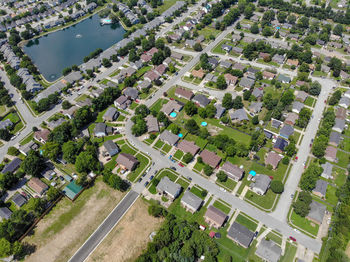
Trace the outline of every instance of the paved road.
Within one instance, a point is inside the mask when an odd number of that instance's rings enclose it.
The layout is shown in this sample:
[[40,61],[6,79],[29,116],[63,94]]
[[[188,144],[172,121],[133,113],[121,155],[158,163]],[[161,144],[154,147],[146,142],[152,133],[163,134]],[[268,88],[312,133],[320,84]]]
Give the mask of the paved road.
[[131,207],[138,197],[140,195],[134,191],[130,191],[116,207],[91,236],[88,239],[81,247],[73,256],[68,262],[81,262],[85,261],[88,257],[94,250],[99,244],[108,234],[114,227],[127,211]]

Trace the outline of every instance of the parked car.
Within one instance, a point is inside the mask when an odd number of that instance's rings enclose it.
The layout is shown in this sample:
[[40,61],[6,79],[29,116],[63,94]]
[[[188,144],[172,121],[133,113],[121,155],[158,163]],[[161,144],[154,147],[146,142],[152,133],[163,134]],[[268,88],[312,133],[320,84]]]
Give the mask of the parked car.
[[294,237],[290,236],[289,235],[289,239],[290,239],[295,242],[296,242],[296,239]]
[[173,170],[176,171],[176,168],[174,167],[171,167],[169,168]]
[[138,182],[141,182],[142,180],[142,178],[139,178]]
[[150,178],[151,181],[154,177],[153,174]]
[[149,183],[147,180],[144,185],[146,187]]

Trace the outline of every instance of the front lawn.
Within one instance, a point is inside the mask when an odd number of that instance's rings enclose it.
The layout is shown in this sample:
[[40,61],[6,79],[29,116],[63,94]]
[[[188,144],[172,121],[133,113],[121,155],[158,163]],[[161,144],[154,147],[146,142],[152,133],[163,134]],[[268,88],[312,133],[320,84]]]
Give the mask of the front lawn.
[[179,160],[181,160],[181,159],[184,154],[181,150],[177,150],[175,154],[174,153],[173,157]]
[[313,107],[314,101],[315,103],[315,99],[314,98],[309,96],[308,98],[307,96],[307,98],[304,103],[304,104],[308,106]]
[[247,192],[247,193],[245,196],[245,198],[253,202],[259,206],[265,209],[271,209],[277,196],[277,195],[270,190],[268,190],[266,194],[262,196],[255,193],[251,191]]
[[191,192],[197,196],[204,200],[205,198],[206,197],[202,195],[202,192],[205,191],[198,186],[199,185],[195,185],[190,189],[190,193]]
[[326,197],[326,201],[334,206],[337,204],[338,200],[337,196],[336,195],[337,188],[331,185],[328,185],[327,188]]
[[233,180],[229,178],[226,178],[228,179],[224,182],[221,182],[217,180],[217,184],[218,184],[230,190],[231,192],[234,189],[237,184],[238,183]]
[[213,204],[213,206],[217,208],[226,214],[230,214],[229,213],[231,209],[231,208],[221,202],[222,201],[216,200]]
[[319,225],[312,222],[305,218],[298,215],[293,211],[291,217],[291,221],[294,225],[311,234],[315,236],[317,236]]
[[336,154],[338,161],[336,164],[341,167],[346,168],[347,168],[347,166],[349,162],[350,154],[348,154],[342,151],[338,150],[337,151],[337,156]]
[[256,229],[257,228],[257,224],[253,221],[251,220],[247,217],[245,215],[239,214],[236,219],[235,222],[236,222],[246,227],[250,230],[254,232]]
[[159,112],[164,104],[168,103],[169,100],[165,99],[158,99],[150,108],[151,110],[155,110],[155,111]]

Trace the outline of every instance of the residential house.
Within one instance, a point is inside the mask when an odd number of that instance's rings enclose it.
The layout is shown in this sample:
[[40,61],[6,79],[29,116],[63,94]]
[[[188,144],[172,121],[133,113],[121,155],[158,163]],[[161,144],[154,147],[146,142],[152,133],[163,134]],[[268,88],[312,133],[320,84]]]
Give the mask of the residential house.
[[211,100],[209,99],[204,95],[200,94],[196,94],[193,98],[192,100],[198,105],[201,107],[205,107],[209,104]]
[[330,71],[330,67],[329,67],[326,65],[322,64],[321,67],[321,71],[322,71],[328,74]]
[[282,124],[282,122],[276,119],[272,119],[271,122],[271,126],[276,129],[279,129]]
[[213,168],[216,168],[220,163],[222,159],[217,155],[213,152],[209,151],[206,149],[204,149],[200,154],[200,156],[205,164],[207,164]]
[[147,54],[142,54],[140,57],[141,61],[144,63],[149,63],[147,62],[151,61],[152,58],[153,57]]
[[217,82],[218,77],[215,75],[211,73],[210,73],[206,74],[206,75],[204,79],[206,82]]
[[228,176],[230,178],[237,182],[241,180],[244,174],[244,169],[239,167],[238,166],[231,163],[227,161],[226,161],[221,168],[221,170],[225,172]]
[[321,179],[317,180],[316,183],[315,187],[312,191],[312,193],[322,198],[324,198],[326,195],[327,188],[328,184],[327,182]]
[[182,103],[175,100],[170,100],[169,102],[163,105],[161,111],[165,113],[166,115],[170,115],[173,112],[179,112],[183,108],[183,104]]
[[260,52],[259,54],[259,58],[262,58],[260,59],[266,60],[270,59],[270,54],[268,53]]
[[209,65],[210,64],[213,69],[217,67],[219,63],[219,62],[216,58],[212,57],[209,57],[208,60]]
[[73,106],[68,109],[64,111],[64,115],[68,117],[69,119],[73,119],[75,114],[78,109],[78,107],[77,106]]
[[152,83],[148,80],[143,80],[138,86],[138,87],[140,90],[149,89],[152,85]]
[[43,182],[38,178],[37,177],[33,177],[28,181],[27,185],[32,189],[39,195],[42,196],[49,187]]
[[333,169],[333,165],[328,162],[325,163],[320,166],[323,168],[323,171],[321,175],[324,178],[329,179],[333,179],[332,173]]
[[160,134],[159,139],[167,143],[172,146],[174,146],[179,140],[179,136],[172,133],[168,130],[165,130]]
[[183,55],[180,53],[179,53],[172,51],[171,53],[171,57],[178,60],[182,60],[183,59]]
[[118,118],[119,114],[119,113],[116,108],[112,107],[109,107],[103,116],[103,120],[106,121],[114,121]]
[[205,73],[202,68],[198,70],[192,70],[192,73],[193,77],[200,78],[198,79],[203,79],[203,78],[205,75]]
[[11,198],[13,199],[11,199],[14,204],[19,208],[23,206],[26,202],[27,203],[26,197],[25,199],[21,194],[17,193]]
[[288,113],[284,123],[291,126],[294,126],[299,117],[299,115],[293,112],[289,112],[291,113]]
[[337,162],[337,148],[331,146],[327,146],[326,150],[325,151],[325,156],[326,160],[333,162]]
[[276,75],[275,74],[268,71],[263,71],[263,79],[271,80],[275,78]]
[[285,148],[288,144],[288,142],[287,141],[280,137],[279,136],[276,140],[276,141],[273,147],[274,150],[280,153],[283,153]]
[[107,136],[107,135],[112,133],[113,132],[113,128],[109,126],[108,126],[104,123],[97,123],[94,129],[94,136],[96,137],[100,137]]
[[19,150],[22,154],[26,156],[28,155],[29,151],[33,150],[37,150],[39,147],[34,141],[30,141],[30,142],[24,145],[21,145],[19,148]]
[[347,117],[347,109],[346,109],[342,107],[338,107],[336,111],[336,118],[345,120]]
[[350,98],[350,90],[348,90],[342,95],[348,98]]
[[296,100],[300,101],[300,102],[304,103],[305,101],[308,97],[309,96],[308,93],[307,93],[304,91],[298,91],[296,96]]
[[237,54],[242,54],[243,52],[243,48],[236,46],[232,48],[232,51]]
[[124,89],[123,93],[128,99],[132,100],[136,100],[138,98],[139,92],[137,89],[130,87],[128,87]]
[[131,101],[124,95],[122,95],[118,97],[114,102],[114,104],[117,108],[124,109],[126,108],[127,101]]
[[233,85],[233,87],[236,83],[238,79],[239,78],[228,73],[226,73],[225,75],[224,73],[224,77],[226,81],[227,86],[228,85]]
[[253,96],[258,99],[262,98],[263,94],[263,89],[261,88],[254,88],[253,92],[252,93]]
[[272,61],[279,64],[283,64],[284,62],[285,57],[282,55],[276,54],[272,57]]
[[266,166],[271,165],[273,169],[275,169],[277,168],[279,163],[282,159],[283,157],[279,154],[275,153],[274,151],[270,151],[267,155],[265,159],[265,164]]
[[150,133],[157,132],[159,132],[159,126],[157,118],[151,115],[151,114],[149,115],[148,115],[145,119],[147,127],[147,131]]
[[330,135],[329,144],[335,146],[336,148],[339,144],[341,139],[341,134],[338,132],[332,131]]
[[227,216],[225,213],[211,205],[212,206],[209,206],[204,216],[205,222],[210,225],[208,226],[211,227],[218,228],[222,227],[225,222],[227,218]]
[[111,157],[115,155],[120,152],[120,150],[117,144],[115,143],[111,140],[106,140],[108,141],[105,141],[103,145],[106,152],[108,152],[109,156],[111,156]]
[[223,106],[217,103],[213,106],[215,106],[216,110],[215,118],[220,119],[222,117],[226,110]]
[[193,141],[183,140],[179,142],[177,146],[178,148],[179,149],[185,153],[189,153],[193,156],[195,156],[197,154],[200,149]]
[[263,195],[267,192],[268,188],[270,187],[271,179],[269,176],[262,174],[258,174],[254,177],[255,181],[251,184],[251,187],[252,191],[256,193],[256,194]]
[[10,218],[12,214],[12,211],[6,207],[0,207],[0,221],[11,219]]
[[250,89],[254,84],[255,82],[256,81],[252,79],[247,77],[243,77],[243,79],[242,77],[239,83],[240,86],[246,89]]
[[350,78],[350,75],[344,71],[342,70],[341,69],[340,76],[341,78],[345,80],[346,80]]
[[50,132],[48,129],[43,129],[39,130],[35,132],[34,133],[34,139],[41,143],[45,144],[48,141]]
[[20,166],[22,162],[22,160],[21,159],[16,157],[16,158],[13,159],[10,163],[6,164],[2,170],[1,169],[1,173],[6,174],[8,172],[12,173],[17,170]]
[[350,103],[350,98],[346,97],[342,97],[339,101],[339,106],[340,106],[347,109],[349,107]]
[[342,133],[345,127],[345,120],[343,119],[336,118],[335,121],[335,123],[333,127],[332,126],[332,130],[336,131],[337,132]]
[[310,209],[309,213],[306,218],[311,221],[319,225],[321,225],[326,211],[327,207],[321,203],[318,202],[314,200],[313,199],[310,205]]
[[184,88],[179,88],[181,87],[177,88],[176,87],[175,94],[176,96],[180,98],[184,98],[188,100],[191,100],[194,95],[193,92]]
[[161,76],[166,72],[168,67],[164,64],[162,64],[158,65],[155,69],[155,72],[159,74]]
[[261,111],[263,103],[261,102],[253,102],[249,107],[249,111],[253,114],[257,114]]
[[298,101],[294,101],[292,105],[292,111],[295,113],[299,114],[302,109],[304,106],[304,104]]
[[282,74],[279,74],[278,79],[277,77],[277,81],[284,83],[289,83],[291,82],[291,78]]
[[286,64],[290,66],[295,66],[296,68],[299,64],[299,63],[298,59],[287,59],[287,60]]
[[235,63],[232,68],[234,69],[243,71],[246,67],[244,64],[239,63]]
[[7,129],[8,127],[12,127],[13,125],[12,121],[9,119],[5,119],[7,120],[0,121],[0,129]]
[[294,128],[292,126],[288,125],[284,125],[280,131],[280,136],[287,139],[294,133]]
[[282,248],[273,241],[271,240],[262,239],[259,244],[255,253],[258,257],[259,257],[264,261],[272,262],[276,262],[280,261],[280,258],[282,254]]
[[227,52],[228,53],[232,50],[232,46],[225,44],[224,43],[221,47],[221,49]]
[[202,199],[191,192],[187,190],[186,191],[181,200],[181,204],[185,209],[193,214],[194,213],[199,210],[203,202],[203,200]]
[[158,192],[169,197],[172,201],[173,200],[180,194],[181,190],[182,189],[180,185],[173,182],[169,179],[170,178],[166,176],[162,178],[156,187],[157,192]]
[[227,237],[234,241],[235,242],[239,245],[245,248],[248,248],[252,242],[254,237],[254,232],[251,231],[246,227],[236,222],[233,222],[227,233]]
[[138,159],[134,156],[130,154],[124,153],[119,153],[119,154],[117,157],[116,162],[121,168],[126,170],[133,171],[139,163]]
[[249,119],[246,112],[243,108],[239,109],[236,110],[234,112],[232,108],[229,113],[229,114],[232,121],[235,121],[240,122],[245,120],[249,120]]

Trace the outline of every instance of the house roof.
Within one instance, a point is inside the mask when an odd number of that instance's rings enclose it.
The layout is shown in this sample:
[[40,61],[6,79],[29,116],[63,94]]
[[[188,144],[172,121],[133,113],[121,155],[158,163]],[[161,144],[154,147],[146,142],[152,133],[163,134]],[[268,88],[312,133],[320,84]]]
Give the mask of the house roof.
[[249,106],[249,110],[255,113],[256,113],[260,112],[263,104],[262,102],[254,102]]
[[192,91],[182,88],[176,88],[175,93],[175,95],[184,97],[185,98],[189,100],[194,96],[192,95],[194,95]]
[[103,116],[104,119],[109,119],[114,120],[115,116],[118,112],[116,108],[112,107],[109,107]]
[[350,104],[350,99],[347,97],[342,97],[339,101],[339,105],[345,105],[347,108]]
[[134,166],[135,164],[139,163],[138,159],[132,155],[124,153],[119,153],[119,154],[116,160],[117,164],[119,164],[125,167],[126,169],[131,170]]
[[330,135],[330,136],[329,142],[331,143],[335,143],[333,144],[338,145],[340,141],[341,137],[341,134],[338,132],[332,131]]
[[236,222],[234,222],[229,229],[227,235],[231,238],[233,239],[240,244],[245,247],[248,247],[252,241],[254,237],[254,232],[251,231],[246,227]]
[[328,183],[325,181],[321,179],[320,179],[316,181],[316,184],[314,190],[313,188],[313,192],[318,193],[319,193],[323,196],[327,195],[326,194]]
[[345,125],[345,121],[346,120],[337,118],[335,119],[335,123],[333,127],[333,128],[340,129],[342,133],[343,129],[344,131]]
[[198,70],[192,70],[192,75],[195,77],[202,79],[204,77],[205,73],[202,68]]
[[206,217],[211,220],[215,222],[216,224],[221,225],[224,223],[227,217],[227,215],[225,213],[211,205],[212,206],[209,206],[205,214],[205,218]]
[[27,201],[21,194],[18,193],[16,194],[12,197],[12,201],[14,202],[16,206],[20,207],[24,205]]
[[38,178],[34,177],[32,178],[28,181],[28,186],[33,189],[36,193],[41,194],[42,194],[43,191],[48,189],[48,186]]
[[238,166],[233,164],[229,162],[225,162],[221,168],[224,172],[225,172],[230,176],[238,179],[239,180],[243,177],[244,171],[245,170],[238,167]]
[[327,162],[326,163],[321,165],[321,166],[323,169],[322,177],[326,177],[324,178],[329,179],[332,175],[333,165],[331,163]]
[[164,192],[170,195],[175,197],[180,192],[181,188],[182,187],[178,184],[173,182],[169,179],[170,178],[166,176],[161,179],[156,188],[157,188],[158,191]]
[[182,109],[183,105],[183,104],[175,100],[170,100],[168,103],[164,104],[161,110],[162,111],[166,114],[169,115],[174,111],[180,112],[179,111]]
[[293,112],[291,112],[287,114],[287,118],[285,119],[285,123],[287,123],[293,125],[297,122],[296,121],[299,117],[299,115]]
[[336,159],[337,149],[337,148],[331,146],[327,146],[325,153],[325,156],[330,158],[332,159]]
[[67,121],[66,119],[62,118],[60,118],[60,119],[48,122],[47,125],[50,129],[53,129],[65,122]]
[[198,103],[202,106],[204,107],[208,105],[210,103],[210,99],[209,99],[205,96],[201,94],[197,94],[193,97],[193,101],[197,102]]
[[234,111],[232,110],[230,110],[229,114],[231,119],[233,120],[237,120],[241,121],[245,120],[249,120],[249,119],[244,109],[242,108],[240,109],[238,109]]
[[148,115],[145,119],[147,127],[148,132],[159,132],[159,127],[157,118],[152,116],[153,115]]
[[261,88],[254,88],[253,93],[252,91],[252,95],[256,97],[257,98],[264,96],[263,95],[263,89]]
[[271,178],[268,176],[263,174],[259,174],[255,176],[255,182],[253,183],[253,187],[256,188],[260,189],[261,191],[266,192],[271,182]]
[[3,121],[0,121],[0,129],[6,129],[8,126],[12,126],[13,124],[10,119],[7,119]]
[[297,96],[296,94],[296,99],[301,101],[304,102],[307,98],[309,96],[308,93],[307,93],[304,91],[298,91]]
[[246,88],[250,88],[254,85],[255,81],[253,79],[246,77],[244,77],[240,80],[239,85]]
[[165,141],[171,145],[175,145],[178,142],[179,138],[178,136],[172,133],[168,130],[165,130],[160,134],[159,139],[160,139],[164,141]]
[[106,150],[107,150],[110,155],[116,154],[115,153],[115,151],[119,152],[119,148],[118,145],[111,140],[106,140],[108,141],[105,141],[103,145]]
[[268,78],[274,78],[275,76],[275,74],[268,71],[263,71],[263,77]]
[[341,107],[339,107],[336,111],[336,118],[345,119],[347,115],[347,110],[345,108]]
[[284,151],[284,149],[288,144],[288,142],[282,138],[278,137],[276,140],[275,144],[274,145],[274,149],[278,149],[282,151]]
[[137,99],[139,92],[137,89],[131,87],[127,87],[126,90],[125,88],[123,94],[128,97],[129,97],[133,100]]
[[277,79],[278,81],[285,82],[289,83],[291,80],[291,78],[282,74],[280,74]]
[[6,219],[6,220],[10,219],[11,215],[12,215],[12,211],[6,207],[1,207],[0,210],[0,216],[2,219]]
[[281,161],[282,157],[283,156],[281,156],[275,152],[274,151],[270,151],[267,155],[265,159],[265,164],[267,165],[271,164],[270,165],[275,168],[277,167],[279,162]]
[[296,110],[300,112],[301,110],[304,106],[304,104],[298,101],[294,101],[292,105],[293,110]]
[[4,173],[10,172],[12,173],[21,165],[22,161],[21,159],[16,157],[17,158],[14,158],[11,162],[4,166],[3,171],[2,169],[1,173],[6,174]]
[[193,141],[183,140],[179,142],[177,146],[179,149],[186,153],[189,153],[193,155],[193,156],[197,154],[200,148],[193,142]]
[[267,261],[272,262],[278,262],[281,256],[282,252],[282,251],[281,247],[277,245],[274,241],[270,240],[262,239],[256,251],[256,254],[260,257]]
[[181,200],[181,202],[182,202],[191,207],[192,209],[197,210],[198,210],[201,205],[203,201],[202,199],[191,192],[187,190],[186,191],[183,196]]
[[41,139],[45,141],[46,142],[48,141],[50,132],[48,129],[43,129],[39,130],[34,133],[34,137],[39,140],[41,140]]
[[223,106],[217,103],[213,106],[215,106],[216,110],[215,118],[219,119],[223,115],[226,110]]
[[310,205],[310,209],[309,213],[307,217],[320,223],[322,223],[323,219],[324,216],[327,208],[326,207],[326,206],[314,200],[313,199]]
[[273,118],[271,123],[272,127],[273,127],[277,129],[279,128],[282,123],[281,121],[274,119]]
[[214,167],[218,166],[222,159],[217,155],[213,152],[209,151],[206,149],[204,149],[200,154],[200,156],[205,164],[207,164],[213,168],[216,168]]
[[102,133],[106,133],[106,127],[107,127],[105,123],[96,123],[96,125],[94,129],[94,134]]
[[290,125],[284,125],[280,131],[280,135],[286,138],[290,138],[288,137],[291,136],[294,132],[294,128]]

